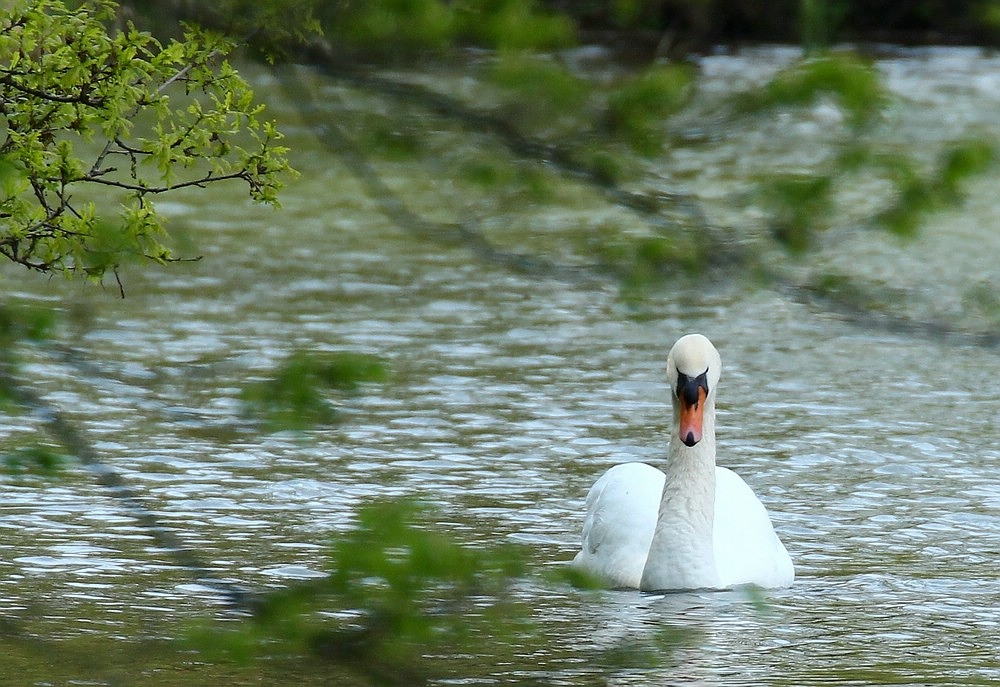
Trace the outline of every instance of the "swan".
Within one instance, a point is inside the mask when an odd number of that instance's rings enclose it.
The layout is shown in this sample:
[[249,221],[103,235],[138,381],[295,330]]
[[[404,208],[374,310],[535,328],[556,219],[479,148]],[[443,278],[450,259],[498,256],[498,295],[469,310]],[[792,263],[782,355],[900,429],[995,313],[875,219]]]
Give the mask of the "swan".
[[775,533],[767,511],[749,486],[733,471],[715,465],[715,393],[721,374],[721,358],[715,346],[702,334],[689,334],[676,341],[667,358],[667,378],[672,392],[673,422],[667,459],[663,471],[641,462],[622,463],[607,470],[588,492],[581,550],[571,564],[609,587],[658,591],[722,590],[747,585],[770,589],[791,585],[795,569],[788,552]]

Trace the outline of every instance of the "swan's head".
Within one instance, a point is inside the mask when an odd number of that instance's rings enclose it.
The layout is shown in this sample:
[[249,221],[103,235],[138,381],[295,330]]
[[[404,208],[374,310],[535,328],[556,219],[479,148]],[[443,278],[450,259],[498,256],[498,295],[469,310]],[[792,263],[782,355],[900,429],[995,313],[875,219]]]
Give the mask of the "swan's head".
[[700,334],[689,334],[681,338],[675,343],[668,356],[667,365],[667,376],[673,396],[675,407],[679,408],[679,437],[684,444],[690,447],[702,440],[704,411],[707,404],[714,401],[715,390],[721,376],[721,358],[717,350],[707,337]]

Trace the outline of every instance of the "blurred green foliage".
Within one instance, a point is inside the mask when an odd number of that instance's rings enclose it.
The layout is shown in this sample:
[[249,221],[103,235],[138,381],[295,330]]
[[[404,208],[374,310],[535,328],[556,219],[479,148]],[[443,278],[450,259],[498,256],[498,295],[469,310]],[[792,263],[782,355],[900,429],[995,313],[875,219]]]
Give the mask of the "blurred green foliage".
[[832,180],[830,176],[801,174],[797,175],[780,175],[763,181],[760,185],[759,192],[762,205],[769,210],[770,227],[774,237],[792,253],[802,254],[813,245],[813,233],[818,229],[826,228],[825,222],[833,205],[831,194]]
[[525,554],[520,548],[506,544],[464,547],[434,522],[434,511],[411,498],[376,500],[358,509],[356,527],[334,537],[327,560],[329,575],[265,594],[258,601],[253,616],[237,622],[218,622],[196,626],[191,633],[194,648],[210,658],[246,661],[283,654],[307,656],[329,662],[378,684],[417,685],[432,679],[461,674],[462,655],[473,662],[464,668],[478,672],[480,657],[495,657],[500,646],[530,626],[530,610],[511,596],[511,585],[526,572]]
[[457,4],[463,16],[462,35],[472,42],[505,52],[531,50],[548,50],[571,46],[576,40],[574,23],[564,14],[546,11],[534,0],[466,0]]
[[558,130],[560,120],[566,117],[578,125],[591,93],[591,86],[586,80],[555,61],[525,53],[499,54],[497,61],[488,74],[490,81],[499,87],[506,96],[503,107],[516,118],[519,124],[526,124],[536,129]]
[[846,113],[849,122],[857,128],[871,123],[887,102],[887,94],[878,75],[869,62],[851,53],[831,53],[822,56],[805,59],[780,72],[763,87],[749,91],[739,97],[737,107],[745,112],[770,111],[783,107],[800,107],[814,104],[823,96],[835,98]]
[[963,189],[969,179],[985,172],[996,164],[997,147],[990,139],[976,137],[952,143],[942,151],[936,164],[929,170],[921,170],[914,159],[902,152],[894,150],[877,150],[866,144],[847,146],[827,164],[827,172],[773,177],[762,181],[758,190],[761,203],[770,210],[769,220],[775,237],[793,253],[802,254],[813,245],[816,232],[827,229],[835,208],[834,195],[838,186],[854,178],[881,179],[889,183],[890,189],[882,209],[875,211],[870,218],[871,225],[901,236],[913,236],[929,213],[959,204],[964,197]]
[[[15,302],[0,304],[0,409],[5,413],[17,414],[23,412],[23,394],[18,391],[16,376],[20,368],[22,348],[27,345],[43,343],[52,339],[58,320],[58,313],[54,309]],[[2,453],[3,469],[7,476],[19,479],[31,476],[50,478],[60,474],[66,462],[66,456],[44,443],[35,443],[15,447]]]
[[51,478],[61,473],[66,462],[65,456],[45,446],[37,445],[17,448],[3,455],[3,462],[6,473],[16,478],[22,478],[29,475]]
[[42,341],[50,338],[58,320],[58,313],[51,308],[34,306],[25,304],[0,304],[0,350],[9,351],[20,343]]
[[358,142],[368,153],[396,161],[414,160],[427,152],[427,143],[420,130],[406,125],[397,118],[382,113],[368,112],[363,115],[360,127]]
[[339,51],[382,58],[401,59],[417,55],[440,53],[462,44],[472,44],[508,52],[557,48],[569,45],[574,41],[574,26],[565,15],[543,11],[533,0],[466,0],[457,4],[440,0],[366,0],[335,3],[317,3],[315,14],[326,36],[332,40]]
[[689,232],[679,232],[663,235],[630,235],[615,223],[605,223],[588,232],[582,237],[583,251],[593,256],[609,271],[620,276],[621,286],[630,297],[644,293],[646,289],[660,282],[668,275],[675,276],[679,273],[692,275],[703,271],[706,260],[704,252],[707,247],[699,241],[697,235]]
[[451,8],[436,0],[377,0],[370,2],[328,3],[328,7],[319,14],[326,34],[342,45],[349,46],[364,52],[376,52],[390,50],[398,54],[412,54],[417,51],[440,50],[451,45],[457,28],[457,19]]
[[1000,1],[996,0],[982,0],[975,6],[976,17],[983,26],[991,30],[995,35],[1000,34]]
[[653,65],[637,77],[627,81],[612,92],[608,100],[608,124],[612,134],[622,137],[638,153],[649,156],[659,153],[664,139],[664,126],[671,115],[676,113],[687,104],[693,93],[695,85],[695,71],[686,65],[680,64]]
[[959,141],[944,151],[939,167],[938,184],[943,195],[950,199],[961,199],[963,184],[974,176],[984,173],[996,164],[998,153],[997,146],[986,136]]
[[624,28],[637,25],[646,14],[648,6],[652,4],[649,0],[612,0],[607,10],[611,24],[616,27]]
[[827,48],[833,41],[833,37],[842,25],[850,10],[849,2],[845,0],[799,0],[799,22],[800,40],[806,53],[816,53]]
[[21,347],[27,344],[45,341],[51,337],[57,321],[57,313],[53,309],[17,303],[9,304],[0,304],[0,373],[0,400],[10,399],[11,393],[8,387],[11,375],[16,372]]
[[260,418],[266,427],[272,430],[304,430],[317,425],[328,425],[337,421],[337,411],[330,395],[355,392],[362,383],[384,380],[387,374],[385,366],[376,357],[354,353],[334,353],[322,354],[297,351],[288,356],[269,379],[250,384],[243,390],[242,397],[245,412],[250,416]]
[[554,192],[553,184],[544,171],[532,166],[513,164],[508,160],[491,156],[474,157],[470,155],[463,160],[459,168],[464,181],[479,187],[482,191],[490,193],[493,200],[499,206],[523,203],[542,203],[552,201]]
[[827,229],[837,213],[836,193],[846,185],[863,179],[870,186],[876,179],[887,183],[889,190],[880,206],[873,209],[868,224],[901,236],[913,236],[928,213],[959,203],[966,180],[991,168],[996,159],[996,144],[987,136],[975,136],[947,145],[932,169],[924,169],[910,151],[880,143],[874,130],[890,98],[876,72],[868,63],[846,53],[807,58],[780,72],[767,84],[736,97],[737,109],[746,114],[768,113],[787,107],[815,106],[824,97],[834,97],[846,115],[848,137],[830,145],[830,154],[816,167],[793,172],[762,175],[756,190],[757,201],[768,211],[767,220],[774,237],[792,253],[801,255],[814,246],[817,232]]
[[972,177],[985,172],[995,163],[997,155],[996,145],[986,137],[976,137],[952,143],[940,153],[936,165],[926,173],[921,173],[913,160],[899,153],[875,153],[870,150],[848,149],[842,157],[845,169],[852,171],[858,167],[867,168],[888,177],[896,191],[891,203],[873,219],[875,224],[900,236],[913,236],[925,214],[962,202],[964,184]]

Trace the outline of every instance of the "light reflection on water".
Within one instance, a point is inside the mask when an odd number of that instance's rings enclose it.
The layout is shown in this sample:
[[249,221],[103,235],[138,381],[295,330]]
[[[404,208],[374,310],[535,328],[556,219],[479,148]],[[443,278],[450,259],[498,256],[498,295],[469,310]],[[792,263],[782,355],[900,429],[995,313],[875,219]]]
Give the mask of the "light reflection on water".
[[[764,500],[799,570],[795,586],[756,599],[735,593],[665,597],[614,592],[586,593],[529,582],[524,589],[548,635],[558,637],[551,654],[532,656],[533,644],[515,648],[555,684],[606,673],[617,684],[809,684],[901,682],[965,683],[1000,679],[996,575],[1000,543],[1000,414],[995,398],[1000,356],[993,352],[865,332],[763,290],[689,284],[644,306],[656,317],[636,319],[613,291],[537,282],[469,263],[461,251],[421,250],[390,226],[352,216],[296,225],[298,250],[286,250],[282,215],[265,215],[270,231],[248,245],[241,226],[261,220],[230,204],[241,231],[219,218],[203,262],[147,275],[127,275],[127,301],[52,282],[37,284],[40,298],[61,297],[92,313],[77,342],[101,368],[102,375],[81,374],[68,365],[40,361],[28,368],[45,392],[85,427],[103,455],[137,485],[150,507],[223,578],[251,586],[274,586],[322,573],[321,549],[330,535],[348,526],[357,506],[377,495],[415,494],[441,507],[442,517],[471,544],[508,538],[531,545],[539,571],[572,558],[581,524],[582,496],[605,467],[626,460],[658,461],[664,452],[668,408],[662,380],[665,352],[679,333],[700,329],[716,341],[726,364],[720,396],[720,462],[742,474]],[[31,478],[6,485],[0,516],[0,609],[17,617],[39,603],[52,634],[123,633],[156,619],[148,633],[170,633],[171,619],[216,607],[219,598],[193,582],[83,470],[51,483]],[[240,426],[237,396],[244,380],[263,377],[288,351],[298,348],[371,352],[387,360],[394,378],[346,402],[343,425],[307,436],[260,436]],[[329,180],[305,161],[309,174],[285,202],[291,216],[309,212]],[[30,425],[0,428],[5,444],[30,435]],[[659,656],[653,664],[613,659],[623,651]],[[364,241],[345,227],[359,222],[375,237]],[[188,215],[197,224],[203,205]]]

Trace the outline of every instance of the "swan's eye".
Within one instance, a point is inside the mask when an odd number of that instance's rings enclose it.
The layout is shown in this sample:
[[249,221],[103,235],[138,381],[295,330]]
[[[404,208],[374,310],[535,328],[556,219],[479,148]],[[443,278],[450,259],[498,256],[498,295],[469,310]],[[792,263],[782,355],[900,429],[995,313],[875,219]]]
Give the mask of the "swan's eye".
[[707,382],[708,369],[696,377],[691,377],[679,371],[675,393],[678,398],[683,400],[689,406],[696,406],[699,401],[699,389],[704,389],[707,396],[709,390]]

